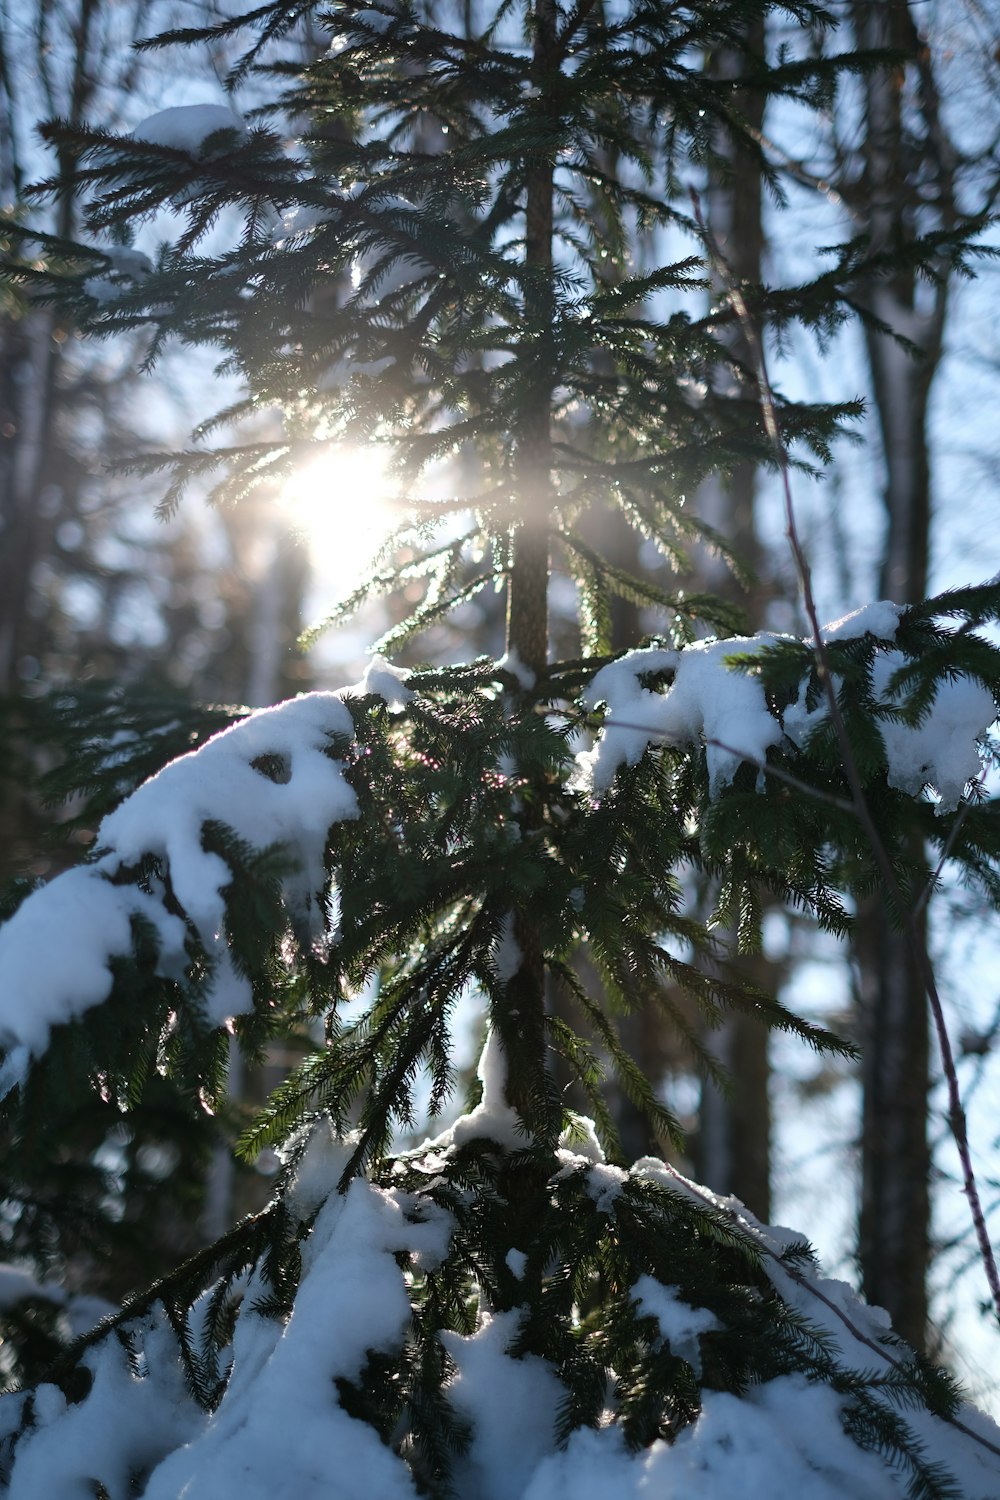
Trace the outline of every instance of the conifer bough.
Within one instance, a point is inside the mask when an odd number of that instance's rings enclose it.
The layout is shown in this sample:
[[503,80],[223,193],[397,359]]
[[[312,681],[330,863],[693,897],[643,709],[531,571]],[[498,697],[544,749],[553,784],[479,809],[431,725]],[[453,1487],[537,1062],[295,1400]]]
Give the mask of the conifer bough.
[[[835,1054],[848,1044],[726,974],[718,931],[755,946],[763,896],[791,902],[837,933],[880,872],[852,804],[811,640],[741,634],[732,608],[630,576],[595,548],[588,520],[610,506],[675,563],[689,540],[717,542],[683,504],[702,476],[747,459],[774,464],[753,374],[732,355],[730,304],[712,305],[685,188],[736,139],[779,181],[737,107],[747,88],[820,106],[864,59],[813,46],[831,19],[816,5],[519,3],[454,9],[387,2],[316,10],[330,49],[305,65],[294,55],[308,4],[275,4],[150,46],[251,38],[231,80],[262,102],[249,127],[217,106],[165,112],[127,136],[47,127],[91,197],[91,229],[128,242],[142,219],[171,204],[186,223],[154,260],[36,237],[41,254],[14,267],[32,294],[58,300],[94,335],[149,328],[152,359],[171,337],[217,348],[247,395],[204,423],[190,452],[137,459],[137,471],[169,470],[168,502],[212,472],[223,500],[279,479],[321,444],[366,439],[391,443],[411,508],[376,573],[347,604],[425,578],[424,595],[378,644],[388,651],[491,583],[507,584],[507,655],[403,673],[378,654],[356,688],[306,695],[209,733],[204,719],[157,726],[164,767],[149,779],[150,737],[95,730],[87,698],[58,697],[59,732],[77,751],[62,780],[100,827],[90,859],[25,899],[0,930],[0,1017],[6,1121],[19,1150],[36,1152],[57,1101],[95,1088],[128,1114],[158,1071],[197,1112],[221,1101],[230,1031],[251,1054],[309,1021],[325,1030],[243,1138],[245,1153],[277,1146],[283,1163],[271,1202],[65,1348],[41,1379],[0,1400],[5,1494],[160,1499],[456,1495],[463,1500],[798,1492],[807,1497],[991,1496],[1000,1485],[1000,1433],[840,1283],[823,1280],[802,1237],[765,1227],[656,1158],[623,1164],[601,1084],[609,1068],[666,1144],[680,1142],[678,1121],[620,1044],[618,1017],[650,1004],[699,1051],[680,988],[713,1024],[735,1007]],[[978,629],[1000,615],[1000,586],[990,583],[904,608],[876,604],[826,630],[824,655],[868,807],[904,897],[918,899],[929,871],[914,864],[915,833],[998,903],[995,809],[969,797],[1000,691],[1000,653]],[[834,329],[885,258],[851,242],[808,285],[740,290],[760,328]],[[477,1085],[455,1124],[410,1150],[397,1144],[420,1120],[426,1079],[432,1116],[452,1099],[454,1010],[470,994],[480,1003],[485,1038]],[[798,464],[819,461],[853,407],[799,404],[771,395]],[[546,594],[554,569],[574,577],[581,602],[579,657],[551,659]],[[608,608],[616,593],[658,612],[662,636],[613,659]],[[970,226],[907,250],[919,269],[967,262]],[[711,876],[718,902],[707,924],[686,908],[689,870]],[[420,489],[458,453],[468,482],[444,502]],[[766,57],[743,43],[758,11],[782,39]],[[721,46],[743,58],[735,77],[714,77],[703,57]],[[594,1120],[567,1108],[558,1077],[577,1080]],[[280,442],[253,433],[260,412],[281,414]]]

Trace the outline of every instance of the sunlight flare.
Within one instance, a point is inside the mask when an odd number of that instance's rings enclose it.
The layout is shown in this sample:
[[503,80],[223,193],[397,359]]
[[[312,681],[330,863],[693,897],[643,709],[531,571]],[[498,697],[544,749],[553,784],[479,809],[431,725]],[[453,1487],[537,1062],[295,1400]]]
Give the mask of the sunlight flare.
[[391,474],[389,452],[382,447],[345,444],[332,448],[299,469],[283,486],[282,504],[308,548],[316,579],[325,592],[341,599],[361,582],[395,522],[394,498],[398,488]]

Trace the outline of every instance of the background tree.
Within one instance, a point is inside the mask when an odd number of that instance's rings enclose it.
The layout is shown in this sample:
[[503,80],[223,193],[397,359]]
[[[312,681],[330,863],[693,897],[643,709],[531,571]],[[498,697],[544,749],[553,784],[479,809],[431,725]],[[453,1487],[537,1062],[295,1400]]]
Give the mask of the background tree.
[[[859,114],[834,133],[834,159],[829,176],[849,214],[851,231],[899,256],[898,266],[861,289],[866,308],[874,315],[864,328],[873,415],[879,441],[884,539],[877,587],[882,597],[903,602],[924,597],[930,585],[935,513],[934,435],[931,401],[943,364],[956,279],[944,263],[923,273],[907,264],[906,249],[924,235],[949,232],[963,212],[989,209],[997,184],[995,143],[957,134],[940,90],[955,29],[964,26],[960,8],[923,12],[903,2],[851,8],[850,23],[857,47],[889,49],[895,65],[865,77],[858,94]],[[931,1252],[931,1152],[928,1137],[932,1067],[925,988],[910,947],[874,897],[860,912],[854,948],[862,1039],[864,1110],[860,1134],[861,1183],[858,1252],[866,1296],[889,1310],[894,1322],[916,1348],[924,1348],[928,1335],[928,1269]]]
[[[927,1273],[930,1254],[930,1155],[927,1132],[930,1067],[926,996],[919,969],[902,936],[887,925],[874,899],[860,914],[856,950],[863,1035],[864,1103],[859,1257],[866,1296],[889,1310],[896,1325],[916,1348],[926,1345]],[[927,594],[931,511],[929,395],[942,353],[949,278],[923,282],[916,272],[902,268],[866,291],[870,306],[885,327],[869,326],[866,342],[884,458],[886,535],[879,587],[884,597],[904,602]],[[857,191],[847,191],[859,228],[876,245],[901,249],[932,227],[951,228],[956,218],[955,152],[942,120],[932,62],[906,2],[878,8],[855,7],[852,20],[858,45],[890,47],[909,60],[865,83],[864,131]],[[893,334],[905,336],[915,347],[912,352],[901,349]]]

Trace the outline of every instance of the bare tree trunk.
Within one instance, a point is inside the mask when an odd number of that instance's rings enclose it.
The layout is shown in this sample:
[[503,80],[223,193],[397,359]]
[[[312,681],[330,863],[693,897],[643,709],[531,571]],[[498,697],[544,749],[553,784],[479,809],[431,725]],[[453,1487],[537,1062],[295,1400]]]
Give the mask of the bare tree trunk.
[[[731,1077],[731,1088],[724,1093],[707,1080],[703,1086],[695,1154],[698,1179],[720,1191],[734,1193],[765,1221],[770,1217],[771,1129],[767,1030],[752,1018],[734,1015],[705,1039]],[[762,177],[753,157],[721,140],[718,147],[727,155],[726,170],[714,174],[707,191],[708,227],[737,283],[755,284],[761,281],[764,241],[761,206]],[[755,527],[755,468],[741,463],[728,478],[714,477],[703,486],[700,499],[703,516],[730,539],[736,557],[759,578],[765,557]],[[709,587],[743,605],[753,629],[762,626],[767,592],[758,584],[749,594],[738,589],[728,569],[709,560]],[[747,121],[759,131],[763,126],[764,95],[743,91],[736,102]],[[712,60],[712,71],[721,78],[734,76],[744,68],[743,56],[727,49]],[[744,37],[749,50],[764,52],[764,22],[757,20],[748,23]],[[742,332],[736,328],[732,343],[736,357],[751,363]]]
[[[926,994],[906,937],[889,927],[882,902],[874,899],[860,909],[855,950],[863,1042],[862,1183],[858,1249],[865,1296],[889,1311],[896,1329],[919,1350],[925,1348],[927,1316],[926,1276],[930,1253],[929,1050]],[[882,321],[917,345],[922,355],[916,360],[889,337],[869,328],[866,343],[883,452],[886,533],[880,580],[882,596],[901,602],[918,602],[927,592],[931,506],[931,485],[927,426],[930,386],[940,361],[949,285],[918,284],[911,271],[902,269],[874,283],[867,293],[870,308]],[[869,232],[874,250],[899,249],[925,228],[928,203],[942,228],[954,222],[953,152],[941,128],[930,60],[906,0],[885,0],[879,5],[855,4],[852,18],[858,47],[892,47],[911,58],[910,64],[870,74],[865,83],[865,124],[857,226]]]

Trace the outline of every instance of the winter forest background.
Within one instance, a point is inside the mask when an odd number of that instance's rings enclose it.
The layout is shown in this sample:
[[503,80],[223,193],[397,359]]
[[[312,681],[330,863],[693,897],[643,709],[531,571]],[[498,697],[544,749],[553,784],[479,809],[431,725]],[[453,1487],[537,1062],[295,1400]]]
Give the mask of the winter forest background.
[[[196,157],[213,129],[288,128],[267,106],[270,87],[349,45],[305,5],[274,40],[281,66],[225,89],[246,37],[225,25],[236,7],[102,0],[2,3],[0,29],[0,243],[0,757],[0,915],[13,917],[31,887],[76,865],[93,844],[121,751],[120,794],[248,709],[353,682],[402,710],[408,671],[490,659],[509,672],[503,690],[516,696],[524,663],[505,638],[503,588],[478,586],[482,544],[461,545],[463,516],[450,513],[437,535],[450,571],[420,571],[417,540],[404,539],[402,590],[386,599],[363,597],[370,559],[399,519],[399,476],[357,434],[378,431],[357,397],[352,435],[331,452],[270,470],[238,458],[235,480],[193,457],[177,504],[159,508],[167,483],[155,456],[192,447],[188,433],[221,409],[232,419],[198,441],[277,443],[288,430],[263,398],[243,408],[238,356],[223,370],[206,342],[165,339],[152,375],[149,311],[114,317],[197,209],[197,193],[149,170],[141,188],[112,173],[78,132],[95,127]],[[903,604],[996,580],[1000,373],[993,212],[1000,183],[1000,12],[975,0],[831,5],[838,30],[826,34],[790,10],[731,6],[740,43],[691,41],[710,86],[742,73],[741,48],[808,54],[891,49],[879,66],[843,77],[834,104],[747,91],[737,104],[758,154],[718,134],[687,160],[675,184],[687,222],[652,220],[616,243],[614,194],[591,205],[590,249],[608,260],[603,291],[701,254],[712,284],[696,294],[703,312],[739,287],[816,287],[827,265],[819,246],[888,245],[898,259],[843,293],[864,318],[780,311],[766,338],[771,376],[784,401],[823,405],[832,425],[789,481],[820,620],[833,622],[876,599]],[[604,1097],[626,1161],[659,1155],[718,1195],[736,1195],[757,1219],[808,1233],[828,1273],[861,1289],[913,1348],[950,1367],[983,1410],[1000,1413],[997,1329],[948,1121],[949,1103],[912,944],[889,926],[877,888],[856,901],[851,935],[839,936],[777,897],[760,896],[761,946],[725,970],[859,1049],[818,1053],[736,1009],[711,1024],[676,990],[676,1026],[649,1009],[621,1016],[620,1037],[685,1135],[683,1147],[642,1113],[642,1090],[611,1069]],[[167,1075],[66,1100],[66,1108],[3,1118],[0,1376],[11,1385],[42,1380],[78,1333],[266,1204],[277,1181],[312,1215],[316,1147],[288,1160],[269,1138],[253,1162],[233,1150],[270,1093],[321,1037],[321,1022],[303,1019],[298,1033],[222,1038],[201,1112],[182,1109]],[[667,602],[708,598],[698,634],[812,633],[786,528],[783,476],[751,442],[724,478],[693,462],[686,510],[705,526],[674,558],[596,506],[578,526],[575,558],[598,600],[582,635],[576,612],[585,588],[557,565],[548,587],[550,641],[558,658],[603,658],[667,634]],[[989,1232],[1000,1233],[1000,1001],[996,905],[957,868],[920,912],[945,1005]],[[453,1120],[468,1086],[475,1105],[483,1015],[465,994],[452,1021],[460,1086],[441,1120],[424,1121],[435,1083],[416,1086],[413,1123],[393,1149],[413,1148]],[[324,295],[402,298],[406,275],[369,247]],[[425,521],[450,493],[480,483],[472,442],[429,465]],[[481,1475],[504,1465],[501,1430],[472,1450],[488,1500],[563,1494],[554,1478],[492,1484]],[[207,207],[199,255],[220,256],[243,232],[243,210],[223,194]],[[265,204],[267,252],[300,247],[322,217]],[[102,251],[82,281],[86,317],[48,293],[80,240]],[[432,1215],[410,1246],[373,1217],[364,1221],[377,1251],[434,1258],[442,1231]],[[139,204],[127,236],[109,211],[103,236],[85,216],[89,196],[102,189]],[[684,898],[699,921],[720,904],[718,875],[691,863]],[[503,1065],[481,1060],[482,1115],[504,1134]],[[516,975],[523,930],[500,924],[492,939],[498,984]],[[650,1295],[678,1353],[709,1326]],[[210,32],[199,46],[137,52],[136,39],[184,27]],[[485,1363],[510,1406],[553,1403],[539,1367],[533,1395]],[[649,683],[603,680],[627,731]],[[754,326],[734,317],[720,337],[735,361],[754,366]],[[346,117],[332,109],[325,139],[313,118],[312,150],[344,150]],[[484,25],[474,0],[439,21],[472,38]],[[428,159],[449,145],[429,110],[417,144]],[[952,237],[972,221],[981,255],[952,256]],[[476,1371],[451,1332],[443,1340],[472,1392]],[[611,1494],[622,1477],[594,1448],[592,1469]],[[377,40],[399,9],[389,3],[365,11]],[[668,312],[687,272],[648,291]],[[584,408],[563,413],[561,433],[587,435]],[[986,804],[997,792],[990,755],[977,785]],[[607,1173],[594,1137],[570,1146]],[[81,336],[107,308],[111,337]],[[857,1493],[892,1494],[859,1469]],[[170,1474],[139,1494],[179,1495]],[[471,1394],[467,1413],[484,1433],[490,1422]],[[857,627],[892,639],[884,614]],[[359,375],[376,385],[384,369],[374,355]],[[585,1495],[583,1466],[558,1480]],[[732,566],[710,544],[712,531],[732,548]],[[207,1101],[228,1061],[228,1083],[210,1109]],[[46,177],[62,184],[44,197],[30,187]],[[367,655],[377,637],[393,668]],[[363,1401],[343,1407],[378,1426]],[[190,1438],[181,1421],[163,1451]],[[344,619],[316,628],[346,598]],[[733,901],[732,947],[745,915]],[[584,956],[572,982],[593,983]],[[220,110],[167,117],[179,105]],[[605,145],[608,179],[621,159]],[[294,437],[305,453],[307,413]]]

